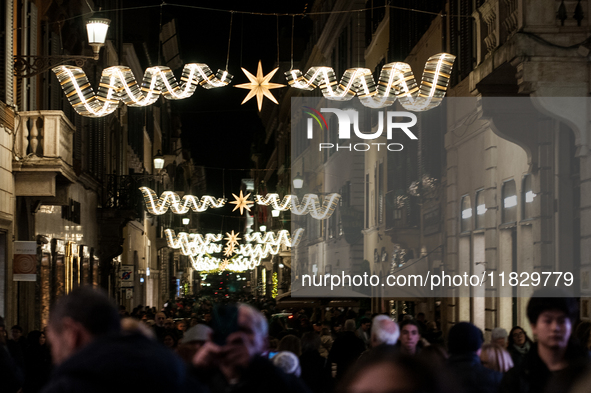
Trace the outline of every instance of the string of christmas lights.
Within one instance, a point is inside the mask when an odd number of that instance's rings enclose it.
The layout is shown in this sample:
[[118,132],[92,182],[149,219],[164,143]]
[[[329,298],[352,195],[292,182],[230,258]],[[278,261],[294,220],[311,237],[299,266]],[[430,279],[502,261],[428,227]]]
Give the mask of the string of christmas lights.
[[375,108],[380,108],[391,106],[398,99],[404,108],[411,111],[425,111],[438,106],[445,95],[450,78],[455,56],[447,53],[441,53],[430,57],[426,62],[421,83],[419,88],[409,64],[401,62],[389,63],[383,66],[376,86],[371,70],[367,68],[350,68],[345,71],[340,81],[337,82],[334,70],[330,67],[311,67],[304,76],[300,70],[293,69],[285,73],[289,86],[303,90],[313,90],[320,87],[323,95],[326,99],[337,101],[348,101],[357,95],[364,106]]
[[170,67],[160,66],[150,67],[145,70],[143,81],[140,87],[130,68],[125,66],[113,66],[103,70],[101,76],[97,95],[95,94],[88,78],[82,68],[68,65],[61,65],[51,69],[56,75],[64,92],[73,108],[82,116],[91,117],[102,117],[114,112],[121,101],[126,105],[133,107],[141,107],[151,105],[161,96],[170,100],[179,100],[192,96],[198,84],[207,89],[227,86],[231,80],[233,76],[226,71],[219,70],[215,75],[206,64],[194,63],[184,65],[180,83],[176,79]]
[[139,188],[143,195],[147,210],[152,214],[157,215],[161,215],[167,212],[169,207],[174,214],[185,214],[191,210],[195,212],[202,212],[210,208],[219,208],[225,205],[227,200],[224,198],[215,198],[211,196],[203,196],[199,199],[192,195],[186,195],[181,199],[178,194],[172,191],[165,191],[159,198],[153,190],[147,187],[141,187]]

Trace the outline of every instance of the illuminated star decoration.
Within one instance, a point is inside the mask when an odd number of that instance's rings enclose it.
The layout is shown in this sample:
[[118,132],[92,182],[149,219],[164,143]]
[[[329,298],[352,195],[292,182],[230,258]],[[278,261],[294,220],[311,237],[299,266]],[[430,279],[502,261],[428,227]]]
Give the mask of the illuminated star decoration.
[[250,195],[250,193],[243,197],[243,193],[244,192],[240,191],[240,196],[238,196],[232,193],[232,194],[236,200],[228,203],[234,204],[236,205],[234,209],[231,211],[234,211],[238,209],[240,209],[240,214],[243,214],[243,208],[250,212],[250,208],[249,204],[254,204],[254,202],[250,201],[247,200]]
[[226,258],[224,258],[221,262],[219,266],[219,270],[222,271],[226,270],[229,264],[229,260]]
[[234,245],[238,245],[238,241],[242,239],[238,238],[239,233],[236,233],[236,235],[232,229],[231,233],[226,233],[227,237],[223,239],[226,240],[227,240],[227,245],[234,246]]
[[227,256],[231,256],[234,251],[234,246],[238,246],[238,241],[242,239],[238,238],[239,233],[235,234],[233,230],[232,229],[231,233],[226,233],[227,237],[223,239],[226,240],[226,247],[224,250],[224,255]]
[[277,88],[284,87],[285,85],[269,82],[279,68],[276,68],[265,76],[263,76],[261,60],[259,62],[256,77],[246,70],[247,69],[241,68],[250,81],[251,82],[234,86],[236,87],[250,90],[248,94],[241,104],[243,104],[256,95],[259,113],[261,111],[263,98],[264,95],[276,104],[278,104],[278,102],[269,90]]

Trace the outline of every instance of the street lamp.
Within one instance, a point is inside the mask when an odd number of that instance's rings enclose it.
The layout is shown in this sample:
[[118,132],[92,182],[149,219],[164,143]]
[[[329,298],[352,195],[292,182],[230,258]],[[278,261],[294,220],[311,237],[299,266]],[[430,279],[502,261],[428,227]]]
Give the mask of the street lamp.
[[299,172],[298,172],[296,176],[293,180],[293,184],[294,188],[299,189],[300,189],[303,187],[303,183],[304,181]]
[[159,149],[157,153],[153,158],[154,164],[154,168],[158,170],[161,170],[164,166],[165,159],[160,150]]
[[182,224],[186,226],[187,224],[188,226],[190,222],[190,218],[186,217],[185,217],[183,218],[182,219]]
[[86,25],[89,45],[93,48],[94,56],[72,55],[63,56],[61,55],[43,56],[29,55],[20,55],[18,54],[14,56],[14,75],[19,78],[29,78],[40,74],[56,66],[73,61],[77,67],[83,67],[88,59],[98,60],[99,56],[100,48],[104,45],[110,21],[109,19],[101,17],[94,17],[89,19]]
[[274,209],[272,211],[272,217],[279,217],[280,213],[280,210]]
[[267,228],[266,229],[266,225],[261,225],[259,228],[259,229],[261,232],[265,232]]
[[104,45],[106,38],[107,32],[109,27],[110,21],[109,19],[97,17],[94,17],[89,19],[86,25],[89,44],[93,48],[94,56],[94,60],[98,60],[99,56],[100,48]]

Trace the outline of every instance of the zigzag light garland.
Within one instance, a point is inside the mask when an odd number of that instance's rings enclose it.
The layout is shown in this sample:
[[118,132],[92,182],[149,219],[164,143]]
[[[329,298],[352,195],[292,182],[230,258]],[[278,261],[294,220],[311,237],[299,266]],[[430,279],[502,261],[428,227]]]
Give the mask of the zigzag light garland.
[[82,68],[68,65],[62,65],[52,68],[72,106],[78,114],[88,117],[102,117],[114,112],[122,100],[126,105],[136,107],[152,105],[161,95],[170,100],[178,100],[192,96],[198,84],[207,89],[227,86],[232,79],[232,75],[219,69],[216,76],[206,64],[198,63],[185,64],[179,84],[169,67],[157,66],[146,69],[141,87],[138,84],[130,68],[125,66],[115,66],[104,69],[102,73],[97,95],[93,90],[88,78]]
[[[286,195],[281,201],[278,194],[255,195],[254,199],[258,205],[271,205],[275,209],[282,211],[291,210],[292,214],[303,215],[309,214],[314,218],[320,220],[329,218],[333,213],[336,208],[341,197],[339,193],[334,193],[326,195],[321,206],[319,196],[315,194],[305,194],[300,204],[298,197],[294,195]],[[140,189],[143,194],[147,210],[152,214],[157,215],[161,215],[167,212],[169,207],[176,214],[184,214],[192,210],[195,212],[202,212],[210,208],[218,208],[224,206],[226,199],[222,198],[215,198],[211,196],[202,196],[201,199],[191,195],[186,195],[181,199],[174,191],[166,191],[158,198],[153,190],[147,187],[141,187]]]
[[446,53],[440,53],[428,58],[419,88],[409,64],[401,62],[388,63],[383,67],[376,87],[371,71],[367,68],[351,68],[346,70],[338,84],[333,68],[327,67],[311,67],[304,76],[300,70],[291,70],[285,73],[288,83],[292,87],[305,90],[313,90],[319,86],[326,99],[338,101],[347,101],[357,95],[364,106],[375,108],[382,108],[392,105],[397,98],[405,109],[412,111],[426,111],[439,105],[445,95],[456,56]]
[[176,214],[186,214],[190,209],[196,212],[202,212],[210,208],[220,208],[226,203],[226,199],[222,198],[215,198],[211,196],[202,196],[200,200],[192,195],[186,195],[181,199],[174,191],[166,191],[158,198],[155,192],[151,189],[147,187],[141,187],[139,188],[143,195],[147,210],[152,214],[157,215],[161,215],[167,212],[169,207]]
[[300,204],[296,195],[287,195],[280,201],[279,195],[271,193],[264,196],[258,195],[255,196],[256,203],[260,205],[271,205],[274,209],[282,211],[291,210],[292,213],[300,215],[310,214],[313,218],[321,220],[329,218],[331,216],[338,205],[341,195],[337,193],[327,194],[321,206],[318,195],[314,194],[305,194]]
[[256,244],[238,244],[230,239],[237,238],[238,234],[226,234],[228,243],[232,242],[232,252],[237,255],[228,260],[211,256],[210,254],[222,252],[222,244],[213,244],[222,241],[223,234],[189,234],[181,231],[177,236],[172,229],[165,229],[166,238],[168,246],[175,249],[181,249],[181,253],[190,257],[194,269],[200,271],[208,271],[218,269],[221,263],[225,263],[225,269],[233,271],[244,271],[260,265],[261,260],[269,256],[278,254],[283,246],[294,247],[300,242],[305,230],[301,228],[296,230],[292,239],[288,230],[281,230],[276,235],[271,232],[263,234],[259,232],[245,235],[245,239],[249,242],[256,242]]

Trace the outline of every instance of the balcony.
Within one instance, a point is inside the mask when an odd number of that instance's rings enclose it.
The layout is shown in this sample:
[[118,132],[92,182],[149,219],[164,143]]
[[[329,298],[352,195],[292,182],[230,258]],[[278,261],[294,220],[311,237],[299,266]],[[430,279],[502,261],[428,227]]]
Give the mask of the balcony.
[[66,117],[62,111],[51,111],[39,111],[19,112],[20,117],[15,122],[15,142],[13,162],[13,171],[16,177],[16,196],[38,196],[55,197],[58,192],[56,182],[72,183],[76,181],[76,176],[73,169],[73,138],[75,127]]

